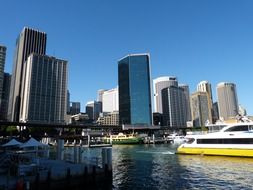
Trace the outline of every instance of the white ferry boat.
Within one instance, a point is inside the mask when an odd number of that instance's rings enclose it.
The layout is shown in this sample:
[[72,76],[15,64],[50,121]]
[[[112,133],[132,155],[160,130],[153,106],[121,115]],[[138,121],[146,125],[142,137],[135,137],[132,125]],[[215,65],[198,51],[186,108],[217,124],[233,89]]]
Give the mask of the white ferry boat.
[[183,144],[177,148],[177,154],[187,154],[210,155],[233,156],[249,157],[253,157],[253,121],[248,123],[241,123],[229,124],[223,127],[220,131],[206,134],[204,135],[197,135],[187,136],[188,142]]

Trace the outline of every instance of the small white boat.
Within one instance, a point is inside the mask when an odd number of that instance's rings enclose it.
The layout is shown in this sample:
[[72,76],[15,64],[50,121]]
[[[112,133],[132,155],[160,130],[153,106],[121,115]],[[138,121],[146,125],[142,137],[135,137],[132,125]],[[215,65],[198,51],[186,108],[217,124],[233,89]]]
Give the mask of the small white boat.
[[170,135],[166,138],[169,140],[169,141],[175,144],[180,144],[185,143],[187,139],[186,140],[185,136],[174,134]]

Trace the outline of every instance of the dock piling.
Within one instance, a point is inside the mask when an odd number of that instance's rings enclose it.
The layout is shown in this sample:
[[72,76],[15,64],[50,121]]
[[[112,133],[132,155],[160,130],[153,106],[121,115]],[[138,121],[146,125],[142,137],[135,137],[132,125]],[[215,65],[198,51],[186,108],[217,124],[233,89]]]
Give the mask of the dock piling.
[[64,140],[62,139],[58,139],[57,144],[57,159],[60,160],[64,160]]
[[112,148],[110,147],[106,147],[102,148],[102,166],[104,169],[106,164],[107,165],[109,170],[112,170]]

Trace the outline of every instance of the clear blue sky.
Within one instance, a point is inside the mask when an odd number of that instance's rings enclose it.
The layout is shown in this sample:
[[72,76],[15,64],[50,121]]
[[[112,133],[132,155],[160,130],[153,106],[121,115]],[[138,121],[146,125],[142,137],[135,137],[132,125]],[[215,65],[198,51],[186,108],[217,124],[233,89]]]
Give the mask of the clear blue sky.
[[202,80],[207,80],[212,84],[214,100],[216,97],[216,84],[223,81],[236,83],[239,103],[245,107],[250,115],[253,115],[253,0],[105,0],[45,0],[41,1],[35,0],[7,0],[1,2],[0,9],[1,14],[0,43],[8,47],[5,71],[11,72],[16,38],[24,26],[38,29],[47,33],[47,54],[69,60],[69,87],[72,101],[80,101],[83,111],[86,101],[96,99],[98,89],[109,89],[117,86],[117,60],[129,53],[139,53],[150,52],[151,58],[152,78],[168,75],[177,76],[180,83],[189,84],[191,93],[196,90],[196,85]]

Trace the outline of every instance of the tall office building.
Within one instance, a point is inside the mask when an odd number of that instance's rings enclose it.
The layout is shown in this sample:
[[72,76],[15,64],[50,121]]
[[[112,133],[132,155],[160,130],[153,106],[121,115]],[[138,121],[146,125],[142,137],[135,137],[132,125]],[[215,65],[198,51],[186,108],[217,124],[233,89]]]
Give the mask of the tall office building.
[[3,89],[2,94],[2,99],[0,109],[0,120],[7,120],[8,107],[9,95],[10,90],[11,76],[9,73],[4,73]]
[[208,95],[211,102],[211,103],[213,102],[212,93],[211,84],[207,81],[201,81],[197,86],[197,91],[202,92],[207,92]]
[[212,115],[213,121],[214,124],[218,119],[219,121],[219,113],[218,102],[214,102],[213,105],[213,109],[211,110],[213,110],[212,114],[214,115]]
[[238,113],[238,108],[239,110],[237,95],[236,89],[236,85],[232,83],[224,82],[222,82],[217,85],[217,95],[219,111],[219,116],[225,120],[229,119],[231,117],[235,117]]
[[209,108],[208,102],[209,94],[208,96],[207,92],[201,92],[200,91],[193,93],[191,96],[191,107],[192,115],[193,125],[197,127],[202,126],[204,126],[208,123],[206,122],[210,122],[212,118],[211,115],[211,111]]
[[102,97],[104,92],[108,90],[102,89],[101,89],[97,91],[97,101],[102,102]]
[[67,95],[66,108],[66,113],[69,114],[70,114],[70,93],[68,89],[67,91]]
[[31,54],[28,58],[24,65],[24,79],[22,84],[20,121],[25,122],[55,123],[64,123],[66,112],[67,86],[67,61],[58,59],[49,56],[36,54]]
[[115,112],[119,110],[119,103],[118,105],[119,98],[118,87],[116,88],[105,91],[104,92],[102,95],[102,112]]
[[11,82],[10,97],[9,101],[8,116],[9,120],[14,121],[19,121],[20,111],[21,93],[22,89],[21,84],[22,86],[22,81],[24,77],[25,64],[27,60],[29,55],[32,53],[36,53],[41,55],[45,55],[46,51],[46,40],[47,38],[46,33],[36,30],[28,28],[24,28],[20,35],[18,37],[16,43],[16,48],[14,60],[13,64],[13,68]]
[[118,61],[118,75],[119,97],[119,124],[143,125],[152,125],[152,115],[151,92],[150,69],[150,59],[149,54],[130,54],[123,58]]
[[[208,107],[210,110],[212,116],[213,117],[213,103],[212,93],[211,84],[207,81],[201,81],[197,86],[197,91],[202,92],[206,92],[208,97]],[[212,119],[211,121],[210,119],[210,122],[211,124],[213,119],[215,118],[213,118]]]
[[4,71],[6,56],[6,47],[1,45],[0,46],[0,109],[1,107],[2,97],[3,89],[4,75]]
[[81,112],[80,108],[81,110],[81,103],[79,102],[71,102],[70,105],[71,103],[70,108],[70,115],[75,115],[80,113]]
[[179,86],[171,86],[167,88],[164,88],[162,91],[163,117],[163,121],[164,125],[172,127],[185,127],[187,121],[186,116],[184,112],[184,94],[183,89],[178,87]]
[[184,106],[183,110],[185,117],[186,115],[186,120],[189,121],[193,120],[191,118],[191,112],[190,99],[190,95],[189,86],[185,84],[179,84],[179,88],[181,88],[182,89],[184,94],[183,99],[183,108]]
[[154,97],[154,111],[159,113],[163,113],[162,95],[162,91],[164,88],[168,88],[170,86],[178,86],[178,82],[176,77],[168,76],[164,76],[166,77],[160,77],[153,80],[153,86],[155,99]]
[[102,111],[102,103],[99,101],[89,101],[91,102],[87,102],[86,107],[86,114],[88,114],[89,119],[94,120],[92,121],[97,121],[98,117],[99,119],[99,115]]

